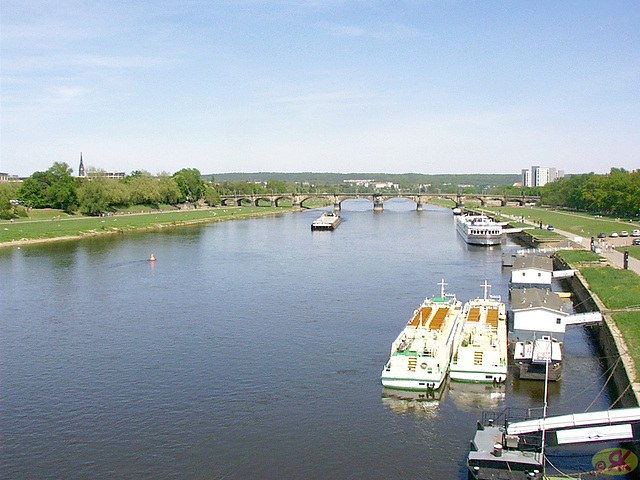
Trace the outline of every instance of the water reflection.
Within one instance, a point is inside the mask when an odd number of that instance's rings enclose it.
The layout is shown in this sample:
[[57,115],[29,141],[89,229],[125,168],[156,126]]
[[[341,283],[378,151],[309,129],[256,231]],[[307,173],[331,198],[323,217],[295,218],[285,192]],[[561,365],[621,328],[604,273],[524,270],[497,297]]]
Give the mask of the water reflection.
[[503,407],[506,396],[506,384],[479,383],[459,382],[449,382],[449,398],[451,398],[458,409],[468,412],[476,412],[486,410],[499,410]]
[[432,418],[438,415],[437,410],[441,402],[445,399],[447,391],[446,385],[437,391],[423,392],[405,391],[401,390],[382,388],[382,404],[394,412],[400,414],[410,413],[416,416]]

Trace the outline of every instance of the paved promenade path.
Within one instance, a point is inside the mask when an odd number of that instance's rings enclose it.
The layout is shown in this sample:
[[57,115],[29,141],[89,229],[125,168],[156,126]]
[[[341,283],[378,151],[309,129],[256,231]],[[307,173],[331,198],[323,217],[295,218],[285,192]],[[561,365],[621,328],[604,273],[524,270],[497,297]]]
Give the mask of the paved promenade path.
[[[600,242],[600,239],[596,239],[596,245],[600,247],[601,251],[600,255],[608,260],[611,264],[620,268],[623,268],[624,264],[624,257],[623,253],[614,249],[614,247],[624,245],[624,243],[627,239],[622,238],[614,239],[607,238]],[[565,236],[571,240],[582,245],[588,250],[590,249],[591,238],[581,237],[569,232],[558,230],[554,230],[560,234]],[[629,255],[628,269],[633,271],[640,276],[640,260],[634,258]]]
[[[600,255],[608,260],[610,264],[622,268],[624,267],[624,256],[622,252],[615,250],[615,247],[629,245],[631,241],[631,237],[620,237],[616,238],[595,239],[598,245],[601,249]],[[570,232],[554,229],[554,231],[566,237],[572,241],[585,247],[585,249],[590,250],[591,237],[583,237]],[[628,269],[640,275],[640,260],[634,258],[629,255]],[[514,219],[538,227],[538,223],[518,217],[509,216]]]

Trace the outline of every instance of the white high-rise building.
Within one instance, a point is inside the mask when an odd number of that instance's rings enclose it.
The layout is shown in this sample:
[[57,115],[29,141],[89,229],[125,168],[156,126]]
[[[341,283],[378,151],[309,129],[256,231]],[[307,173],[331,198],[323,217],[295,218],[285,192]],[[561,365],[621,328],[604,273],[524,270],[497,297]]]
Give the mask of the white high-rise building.
[[554,181],[558,178],[564,177],[564,171],[551,167],[532,166],[530,170],[526,169],[522,169],[522,185],[526,187],[544,186],[548,183]]

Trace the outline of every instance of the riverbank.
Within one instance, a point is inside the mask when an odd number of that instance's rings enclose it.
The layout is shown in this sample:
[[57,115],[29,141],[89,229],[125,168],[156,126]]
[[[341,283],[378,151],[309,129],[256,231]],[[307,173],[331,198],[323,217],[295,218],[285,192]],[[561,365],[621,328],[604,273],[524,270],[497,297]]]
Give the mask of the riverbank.
[[271,215],[299,210],[292,207],[257,207],[253,206],[226,207],[203,208],[180,211],[151,211],[135,213],[122,213],[101,217],[56,217],[46,220],[30,220],[0,223],[0,248],[79,239],[102,235],[122,234],[127,232],[151,230],[173,227],[195,225],[199,224],[242,219]]
[[[594,238],[601,249],[597,255],[590,250],[591,237],[598,236],[593,232],[600,232],[616,224],[617,230],[635,228],[634,223],[610,219],[590,218],[584,215],[529,207],[494,207],[481,210],[502,221],[508,221],[511,227],[528,228],[513,236],[524,244],[537,249],[565,247],[569,244],[573,249],[557,251],[554,257],[563,268],[575,268],[579,273],[570,280],[570,287],[577,299],[575,303],[588,311],[601,311],[604,321],[596,329],[595,341],[601,350],[603,360],[607,365],[618,397],[614,404],[630,407],[640,406],[640,335],[637,328],[640,323],[640,262],[637,258],[628,258],[626,270],[622,250],[633,250],[630,238],[607,238],[607,249],[603,240]],[[554,225],[552,229],[546,229],[547,225]]]
[[[603,324],[596,328],[596,340],[603,353],[604,360],[611,370],[610,374],[618,392],[618,403],[624,406],[640,406],[640,335],[637,327],[640,323],[640,261],[636,258],[628,258],[628,270],[623,269],[624,261],[622,252],[609,248],[598,254],[589,251],[592,231],[602,228],[602,224],[586,222],[583,215],[575,215],[574,224],[570,225],[571,214],[564,212],[555,214],[562,216],[562,223],[548,211],[540,212],[529,207],[510,207],[516,209],[507,213],[508,217],[514,218],[526,225],[538,224],[535,218],[544,216],[546,221],[560,223],[562,229],[554,228],[553,234],[558,235],[555,242],[540,242],[535,237],[535,233],[544,230],[537,228],[529,235],[521,235],[519,239],[536,248],[541,248],[558,243],[557,238],[569,240],[574,246],[584,250],[561,250],[554,255],[565,268],[576,268],[579,273],[570,282],[578,304],[588,309],[602,312],[604,320]],[[528,212],[528,215],[518,215],[519,211]],[[633,249],[629,245],[624,249]]]
[[[580,306],[580,311],[600,311],[603,316],[603,323],[592,328],[596,342],[602,353],[602,358],[608,369],[610,378],[613,380],[617,394],[617,405],[624,407],[635,407],[640,405],[640,379],[638,375],[640,368],[640,335],[637,326],[640,321],[640,311],[626,311],[640,285],[640,279],[631,272],[614,268],[610,266],[602,266],[598,256],[588,251],[558,251],[554,256],[558,269],[576,268],[578,272],[575,276],[567,280],[575,297],[575,303]],[[614,281],[612,277],[623,273],[627,277],[624,282]],[[590,258],[585,254],[590,254],[595,258]],[[613,290],[617,295],[611,296]]]

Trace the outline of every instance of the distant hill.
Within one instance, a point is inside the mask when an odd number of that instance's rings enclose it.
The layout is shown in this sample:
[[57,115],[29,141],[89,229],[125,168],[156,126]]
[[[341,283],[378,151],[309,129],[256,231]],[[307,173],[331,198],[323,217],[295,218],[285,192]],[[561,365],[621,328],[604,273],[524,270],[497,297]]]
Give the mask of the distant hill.
[[247,181],[252,182],[265,182],[269,180],[277,180],[287,182],[308,182],[312,184],[339,184],[346,180],[366,179],[383,182],[389,181],[397,184],[466,185],[511,185],[521,180],[521,174],[442,174],[434,175],[414,173],[393,174],[387,173],[351,173],[307,172],[292,173],[274,172],[257,172],[253,173],[220,173],[203,175],[203,178],[210,180],[212,177],[217,182]]

